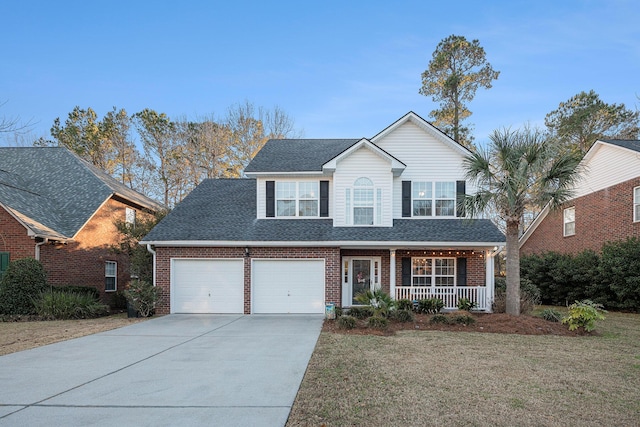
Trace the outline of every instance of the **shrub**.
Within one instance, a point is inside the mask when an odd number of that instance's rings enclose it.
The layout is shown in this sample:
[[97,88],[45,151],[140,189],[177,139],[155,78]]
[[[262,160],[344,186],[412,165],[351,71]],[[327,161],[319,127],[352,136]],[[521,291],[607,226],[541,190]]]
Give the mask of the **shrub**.
[[80,293],[88,295],[98,300],[100,299],[100,293],[98,289],[92,286],[65,285],[66,286],[54,286],[53,290],[69,293]]
[[343,308],[341,307],[337,307],[336,305],[335,310],[335,312],[336,318],[341,317],[343,314]]
[[356,326],[357,322],[355,317],[348,315],[343,315],[339,317],[338,316],[337,323],[338,327],[344,329],[354,329]]
[[460,298],[458,299],[457,308],[460,310],[467,311],[467,312],[477,307],[477,303],[470,300],[471,299],[465,298]]
[[396,308],[399,310],[412,310],[414,309],[414,305],[412,301],[408,299],[401,299],[396,301]]
[[415,320],[415,315],[411,309],[400,309],[392,312],[393,316],[393,318],[399,321],[404,323],[409,322],[411,322]]
[[[523,314],[528,314],[532,312],[535,307],[535,305],[540,303],[540,290],[529,280],[525,278],[521,278],[520,289],[520,312]],[[504,313],[506,310],[506,279],[503,277],[495,277],[495,294],[492,308],[495,313]]]
[[444,302],[439,298],[430,298],[428,299],[422,299],[418,301],[417,311],[421,313],[430,314],[435,314],[439,313],[444,306]]
[[475,318],[467,314],[468,315],[460,315],[454,316],[452,320],[454,322],[452,323],[462,324],[466,326],[468,326],[476,322]]
[[613,301],[604,301],[600,298],[597,302],[607,303],[611,306],[622,309],[631,309],[640,310],[640,239],[636,238],[629,238],[625,241],[611,242],[604,244],[602,248],[601,259],[599,267],[600,276],[600,280],[610,292],[613,296]]
[[108,314],[108,306],[100,303],[99,300],[85,292],[68,292],[57,290],[43,292],[38,299],[34,302],[37,314],[45,318],[62,320],[67,319],[78,319],[99,317]]
[[348,314],[353,317],[359,319],[365,319],[372,316],[374,312],[373,308],[369,306],[354,306],[349,309]]
[[540,314],[540,316],[544,319],[548,321],[555,322],[560,322],[562,318],[562,314],[558,311],[554,309],[548,308],[543,310]]
[[16,315],[28,315],[36,313],[34,304],[34,300],[38,299],[39,295],[47,289],[46,280],[46,273],[41,263],[33,258],[25,258],[11,261],[0,282],[0,313]]
[[384,317],[380,316],[376,316],[374,315],[368,319],[367,323],[369,328],[383,330],[387,328],[389,323],[388,319]]
[[435,324],[447,324],[449,323],[449,319],[446,315],[442,314],[436,314],[430,318],[430,323]]
[[362,304],[373,308],[375,315],[384,317],[388,317],[389,313],[394,306],[395,302],[391,297],[380,289],[376,289],[375,291],[368,290],[355,296],[356,301]]
[[569,310],[568,315],[563,318],[561,323],[569,325],[569,330],[573,331],[581,327],[588,332],[595,330],[595,322],[598,320],[604,320],[606,311],[601,304],[595,303],[589,300],[584,300],[582,301],[577,301],[573,304],[569,306]]
[[122,310],[127,309],[127,300],[125,296],[124,291],[119,290],[110,294],[109,306],[113,309]]
[[160,300],[160,289],[145,281],[134,280],[124,292],[126,298],[129,304],[139,313],[141,317],[148,317],[154,314],[156,305]]

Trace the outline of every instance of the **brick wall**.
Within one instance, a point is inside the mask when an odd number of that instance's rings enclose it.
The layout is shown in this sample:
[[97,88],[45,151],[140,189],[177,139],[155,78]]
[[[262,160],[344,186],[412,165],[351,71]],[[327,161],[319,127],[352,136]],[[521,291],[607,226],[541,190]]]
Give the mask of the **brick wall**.
[[563,237],[563,209],[554,212],[550,212],[534,231],[521,248],[521,255],[526,255],[551,251],[575,254],[588,249],[600,252],[603,242],[624,240],[628,237],[640,237],[640,222],[633,222],[633,191],[634,187],[640,186],[640,176],[638,178],[621,183],[579,198],[565,206],[568,207],[575,206],[575,235]]
[[341,250],[341,256],[346,257],[381,257],[380,277],[381,290],[388,294],[390,293],[390,250],[350,250]]
[[486,286],[486,275],[484,254],[482,251],[460,250],[396,250],[396,286],[402,286],[402,258],[409,257],[436,258],[467,258],[467,286],[471,287],[478,286]]
[[244,268],[244,310],[245,314],[251,313],[251,258],[325,258],[325,301],[340,304],[341,297],[340,274],[340,252],[338,248],[278,248],[250,247],[251,257],[245,257],[244,247],[226,247],[222,248],[206,247],[157,247],[156,252],[156,284],[161,290],[162,300],[157,313],[164,314],[170,313],[170,296],[171,258],[241,258],[245,259]]
[[4,208],[0,207],[0,252],[10,252],[10,261],[28,257],[35,257],[35,241],[27,235],[27,231],[12,215],[7,212]]

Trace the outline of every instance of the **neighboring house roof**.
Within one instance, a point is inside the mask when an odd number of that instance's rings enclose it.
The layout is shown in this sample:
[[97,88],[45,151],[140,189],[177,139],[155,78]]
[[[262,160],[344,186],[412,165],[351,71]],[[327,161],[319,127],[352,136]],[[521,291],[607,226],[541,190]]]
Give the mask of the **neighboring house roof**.
[[394,219],[394,227],[333,227],[333,219],[256,219],[256,179],[210,179],[204,181],[195,189],[146,236],[141,243],[151,243],[157,245],[226,245],[233,246],[264,243],[270,246],[289,245],[294,242],[304,245],[322,246],[337,245],[343,246],[365,244],[369,246],[376,243],[403,247],[446,244],[471,247],[503,244],[504,236],[490,220],[482,219],[471,220],[451,219]]
[[[640,140],[620,140],[616,139],[606,140],[602,139],[595,142],[584,156],[577,167],[581,178],[578,180],[574,189],[580,191],[576,194],[576,198],[605,188],[630,178],[640,176],[640,170],[635,167],[620,167],[619,160],[624,159],[629,160],[632,155],[636,160],[633,161],[637,164],[638,153],[640,153]],[[548,203],[534,220],[521,237],[519,243],[521,248],[524,244],[550,212],[550,207]],[[612,145],[615,152],[620,154],[620,157],[614,157],[599,165],[598,178],[597,185],[594,181],[591,165],[595,160],[596,156],[603,157],[602,151],[608,147],[612,149]],[[617,166],[620,170],[613,170]],[[607,154],[613,150],[608,150]]]
[[142,208],[156,211],[162,208],[160,204],[147,197],[135,192],[65,148],[59,147],[17,147],[11,148],[1,147],[0,152],[0,204],[30,231],[30,235],[59,240],[71,239],[111,196],[121,197]]
[[270,173],[279,172],[321,172],[323,165],[359,141],[359,139],[280,139],[268,141],[247,166],[243,172],[248,173],[255,173],[266,172]]

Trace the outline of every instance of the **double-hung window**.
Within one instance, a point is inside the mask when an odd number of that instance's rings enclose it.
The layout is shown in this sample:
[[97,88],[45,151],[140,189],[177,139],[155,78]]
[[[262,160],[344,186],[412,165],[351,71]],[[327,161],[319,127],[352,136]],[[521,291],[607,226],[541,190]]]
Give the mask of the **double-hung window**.
[[317,217],[319,214],[319,182],[284,182],[278,181],[276,184],[276,216],[281,217],[304,217],[313,216]]
[[412,182],[412,204],[414,217],[435,216],[456,216],[456,182],[426,182]]
[[113,292],[117,290],[117,263],[112,261],[105,261],[105,292]]
[[635,187],[634,190],[634,214],[633,219],[634,217],[634,222],[640,222],[640,187]]
[[563,236],[571,236],[575,235],[575,207],[574,207],[564,209],[563,214]]
[[454,258],[412,258],[412,286],[455,286],[456,268]]
[[353,211],[354,225],[374,225],[374,190],[372,181],[367,178],[360,178],[355,181],[353,192]]

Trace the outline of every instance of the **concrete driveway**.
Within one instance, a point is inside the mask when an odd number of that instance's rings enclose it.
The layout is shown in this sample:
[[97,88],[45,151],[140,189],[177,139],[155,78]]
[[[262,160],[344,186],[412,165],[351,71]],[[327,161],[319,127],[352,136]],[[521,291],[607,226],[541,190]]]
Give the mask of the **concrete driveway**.
[[118,329],[0,357],[0,426],[147,426],[284,426],[320,332],[322,323],[322,315],[168,315]]

